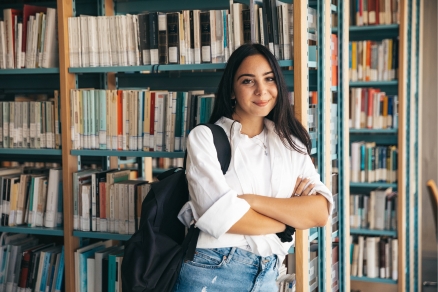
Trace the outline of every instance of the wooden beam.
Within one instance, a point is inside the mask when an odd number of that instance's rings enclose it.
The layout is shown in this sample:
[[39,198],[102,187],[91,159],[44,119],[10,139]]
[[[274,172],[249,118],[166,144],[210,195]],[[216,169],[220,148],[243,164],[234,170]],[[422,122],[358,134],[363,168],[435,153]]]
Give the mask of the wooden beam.
[[402,292],[406,291],[406,275],[405,271],[406,265],[406,241],[406,234],[405,230],[406,226],[406,214],[407,210],[406,205],[406,152],[406,112],[406,95],[407,73],[407,0],[400,0],[399,4],[400,10],[399,53],[399,59],[398,78],[399,82],[398,89],[399,108],[398,139],[398,172],[397,176],[398,180],[398,204],[397,208],[398,214],[398,250],[399,254],[398,273],[398,291]]
[[[343,101],[343,106],[342,110],[344,114],[343,128],[342,130],[344,134],[341,146],[343,150],[342,165],[340,166],[344,169],[343,176],[343,184],[338,187],[343,190],[343,205],[338,207],[348,211],[344,213],[347,217],[349,215],[350,201],[350,188],[349,184],[350,180],[350,168],[349,151],[350,145],[348,115],[350,106],[349,102],[349,25],[350,21],[349,17],[350,5],[350,1],[344,1],[343,4],[342,19],[338,19],[338,21],[342,21],[344,25],[341,33],[342,41],[342,46],[341,50],[342,58],[342,68],[340,68],[343,87],[339,89],[342,90]],[[350,223],[348,218],[343,218],[344,222],[344,226],[340,227],[345,229],[344,248],[343,250],[339,250],[339,255],[342,253],[345,257],[345,262],[339,262],[339,267],[345,264],[343,278],[339,277],[338,282],[344,282],[344,291],[350,291],[350,243]]]
[[73,205],[72,182],[72,173],[77,171],[77,158],[69,154],[71,150],[70,118],[71,114],[70,109],[70,90],[76,88],[76,77],[72,74],[68,73],[68,69],[70,65],[69,60],[68,27],[68,18],[73,16],[73,10],[72,1],[57,0],[58,26],[59,54],[60,86],[61,121],[62,133],[62,156],[63,178],[63,198],[64,237],[65,259],[65,291],[75,291],[74,256],[74,252],[79,246],[79,239],[73,236]]
[[[332,168],[331,145],[331,108],[333,97],[333,93],[331,89],[332,82],[331,63],[331,1],[322,0],[317,5],[324,4],[323,27],[323,33],[324,43],[323,52],[324,56],[323,61],[323,68],[318,68],[318,70],[324,70],[324,91],[322,95],[318,95],[318,102],[321,102],[320,98],[324,98],[324,121],[317,121],[322,122],[324,139],[324,153],[319,153],[316,155],[324,155],[324,164],[317,167],[324,168],[324,176],[323,180],[328,189],[332,190]],[[331,290],[332,279],[331,275],[332,269],[332,221],[330,216],[325,227],[325,253],[325,265],[324,269],[325,281],[325,290]],[[321,43],[317,45],[321,47]]]
[[[308,121],[307,114],[309,106],[308,101],[309,92],[308,91],[308,58],[307,13],[308,0],[295,0],[293,12],[294,26],[294,34],[293,38],[294,46],[293,58],[294,62],[294,101],[295,115],[305,128],[308,129]],[[307,230],[297,230],[295,236],[296,272],[296,291],[301,292],[309,291],[309,231]]]

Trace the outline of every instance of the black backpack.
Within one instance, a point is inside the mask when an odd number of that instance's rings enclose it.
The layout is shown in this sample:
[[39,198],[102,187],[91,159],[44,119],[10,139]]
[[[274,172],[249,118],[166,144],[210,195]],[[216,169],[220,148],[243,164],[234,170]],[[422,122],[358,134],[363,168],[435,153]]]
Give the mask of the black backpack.
[[[140,226],[133,236],[125,244],[124,255],[122,263],[122,278],[123,292],[166,292],[172,289],[178,277],[183,260],[192,260],[195,252],[199,231],[193,224],[185,237],[185,227],[179,220],[177,216],[181,208],[189,200],[189,192],[185,172],[186,155],[184,162],[184,168],[177,168],[166,171],[158,177],[159,181],[151,184],[151,189],[142,203]],[[231,157],[231,148],[224,130],[219,126],[211,124],[203,124],[211,129],[221,168],[224,174],[228,169]]]

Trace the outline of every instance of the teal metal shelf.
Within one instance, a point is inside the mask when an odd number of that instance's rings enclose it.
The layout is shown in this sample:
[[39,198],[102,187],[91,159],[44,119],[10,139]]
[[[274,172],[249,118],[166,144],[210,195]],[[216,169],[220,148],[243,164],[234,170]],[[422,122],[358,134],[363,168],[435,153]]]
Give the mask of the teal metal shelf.
[[101,150],[71,150],[71,155],[80,156],[97,156],[101,157],[108,156],[116,156],[121,157],[119,156],[130,157],[156,157],[179,158],[184,158],[184,152],[160,152],[138,151],[123,151]]
[[0,69],[0,75],[13,75],[18,74],[22,75],[29,74],[54,74],[59,73],[59,68],[37,68],[33,69],[24,68],[20,69]]
[[[317,6],[318,1],[309,1],[308,4],[309,7],[316,8]],[[333,13],[337,12],[337,6],[333,4],[331,4],[331,12]],[[286,2],[288,1],[284,1],[282,2]]]
[[386,236],[397,237],[397,231],[393,230],[380,230],[362,229],[350,229],[350,234],[370,235],[381,236]]
[[369,188],[373,189],[378,188],[389,188],[391,187],[395,189],[396,187],[397,189],[397,184],[395,183],[376,182],[372,183],[366,183],[350,182],[350,187],[353,188]]
[[398,80],[391,80],[389,81],[358,81],[350,82],[349,85],[351,87],[373,87],[392,86],[398,86]]
[[1,148],[0,151],[0,156],[1,154],[14,155],[50,155],[55,156],[62,155],[62,150],[58,149],[39,149],[19,148]]
[[0,232],[20,233],[31,234],[39,235],[58,236],[64,236],[64,233],[63,228],[53,228],[37,227],[17,226],[13,227],[5,226],[0,226]]
[[94,232],[73,231],[73,236],[83,238],[89,238],[104,239],[108,239],[126,241],[130,239],[132,235],[133,234],[119,234],[113,233],[95,232]]
[[390,25],[381,25],[359,26],[353,26],[349,27],[349,37],[350,41],[369,40],[374,40],[376,41],[386,39],[397,38],[399,35],[399,24],[392,24]]
[[351,276],[351,280],[354,281],[372,282],[377,283],[393,284],[397,284],[397,282],[396,280],[388,279],[377,278],[359,277]]
[[350,128],[349,132],[351,133],[349,134],[369,134],[376,135],[374,134],[391,135],[395,135],[398,133],[398,129],[397,128],[383,129],[354,129]]
[[365,32],[382,31],[395,30],[398,36],[398,34],[399,24],[392,24],[388,25],[378,25],[358,26],[350,26],[349,29],[350,32]]
[[[68,69],[69,73],[98,73],[121,72],[138,72],[147,71],[151,72],[180,71],[189,71],[212,70],[216,70],[225,69],[226,63],[205,63],[201,64],[180,64],[158,65],[131,66],[120,66],[98,67],[72,67]],[[281,67],[286,67],[293,66],[293,60],[280,60],[279,63]],[[308,65],[309,67],[314,68],[316,67],[316,55],[308,54],[315,57],[313,59],[309,60]]]

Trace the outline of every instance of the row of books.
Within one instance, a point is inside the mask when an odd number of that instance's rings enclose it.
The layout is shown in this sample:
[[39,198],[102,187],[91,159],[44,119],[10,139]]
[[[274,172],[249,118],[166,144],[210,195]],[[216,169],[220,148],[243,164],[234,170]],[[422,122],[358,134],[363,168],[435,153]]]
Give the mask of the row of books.
[[19,168],[4,168],[0,169],[0,196],[1,226],[15,226],[24,224],[30,227],[34,227],[41,226],[53,228],[62,226],[63,207],[62,206],[62,168],[43,168],[39,169],[35,168]]
[[76,250],[74,254],[75,287],[77,292],[88,292],[92,291],[99,292],[111,292],[122,291],[121,267],[124,251],[124,246],[120,246],[110,239],[106,241],[101,241],[87,245]]
[[400,8],[399,4],[399,0],[350,0],[350,25],[358,26],[375,25],[384,25],[395,24],[399,23]]
[[358,236],[355,238],[350,238],[351,245],[350,254],[351,276],[388,279],[397,280],[398,278],[398,259],[399,255],[398,250],[398,238],[378,237],[372,237]]
[[385,129],[398,128],[398,95],[389,95],[377,88],[350,88],[350,107],[349,124],[350,128],[359,129]]
[[398,51],[399,43],[397,39],[385,39],[381,41],[354,41],[349,43],[349,81],[387,81],[397,79],[398,69]]
[[104,232],[124,234],[132,234],[138,229],[141,212],[141,205],[151,187],[150,183],[141,179],[136,179],[136,173],[131,172],[129,169],[121,170],[112,169],[104,171],[91,169],[73,173],[74,230]]
[[397,230],[397,193],[392,191],[392,187],[387,189],[378,189],[371,191],[369,195],[359,194],[352,194],[350,197],[350,227],[354,228],[382,230]]
[[[232,52],[242,44],[254,42],[263,44],[271,50],[279,60],[292,60],[293,46],[293,4],[278,3],[274,0],[264,0],[263,3],[248,6],[240,3],[231,3],[229,10],[186,10],[179,12],[148,12],[137,15],[100,16],[96,17],[89,16],[71,17],[68,21],[70,66],[75,67],[120,66],[132,66],[156,64],[183,64],[222,63],[227,61]],[[316,10],[309,7],[309,27],[316,28]],[[317,41],[314,33],[308,33],[313,44]]]
[[398,152],[397,147],[393,145],[387,146],[377,146],[375,142],[364,142],[360,141],[351,143],[351,182],[371,183],[376,182],[395,183],[397,180],[397,160]]
[[25,4],[22,10],[16,9],[3,9],[3,20],[0,20],[0,69],[29,68],[49,68],[58,66],[57,20],[56,9]]
[[39,243],[38,239],[24,234],[16,234],[2,233],[0,239],[1,243],[0,252],[0,287],[1,291],[35,292],[42,291],[57,292],[64,291],[64,247],[53,243]]
[[162,157],[158,158],[152,158],[152,168],[168,169],[178,167],[183,167],[183,158],[171,158]]
[[154,91],[146,90],[71,90],[71,97],[72,149],[142,150],[147,151],[165,151],[169,152],[185,150],[185,141],[189,131],[197,124],[208,122],[214,102],[214,94],[204,94],[203,90],[184,92]]

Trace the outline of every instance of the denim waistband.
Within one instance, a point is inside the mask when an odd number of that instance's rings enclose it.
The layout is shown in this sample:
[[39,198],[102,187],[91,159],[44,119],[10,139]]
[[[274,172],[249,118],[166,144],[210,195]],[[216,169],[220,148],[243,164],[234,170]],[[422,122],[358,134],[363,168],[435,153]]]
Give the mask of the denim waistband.
[[260,256],[251,252],[240,248],[234,247],[228,247],[224,248],[211,248],[211,250],[216,252],[222,255],[222,256],[226,256],[228,261],[234,260],[245,264],[257,266],[262,262],[267,263],[271,261],[277,261],[278,257],[275,254],[265,257]]

